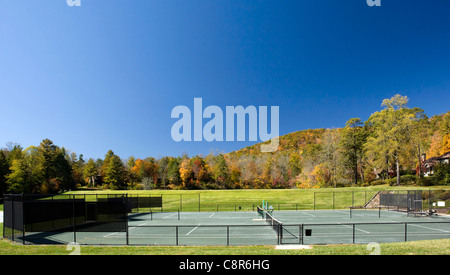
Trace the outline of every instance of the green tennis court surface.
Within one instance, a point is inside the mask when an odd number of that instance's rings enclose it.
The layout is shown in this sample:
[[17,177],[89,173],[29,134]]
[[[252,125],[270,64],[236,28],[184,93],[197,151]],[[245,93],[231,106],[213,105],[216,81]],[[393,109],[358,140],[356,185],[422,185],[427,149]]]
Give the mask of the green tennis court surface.
[[289,244],[341,244],[379,242],[397,242],[418,240],[450,238],[450,219],[435,217],[408,217],[405,213],[381,210],[319,210],[315,211],[273,211],[272,216],[281,223],[275,225],[272,220],[267,220],[257,212],[175,212],[139,213],[129,214],[128,226],[121,232],[51,232],[27,234],[26,243],[59,243],[64,244],[75,241],[80,244],[99,245],[167,245],[192,246],[215,245],[266,245]]

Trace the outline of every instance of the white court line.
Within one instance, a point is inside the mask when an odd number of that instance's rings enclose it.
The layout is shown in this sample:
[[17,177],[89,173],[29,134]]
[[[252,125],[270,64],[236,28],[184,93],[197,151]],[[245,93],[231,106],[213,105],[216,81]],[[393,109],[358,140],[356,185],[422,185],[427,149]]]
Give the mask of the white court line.
[[189,235],[200,226],[200,224],[198,225],[193,229],[186,234],[186,236]]
[[314,217],[315,217],[315,215],[305,212],[301,213],[307,215]]
[[443,230],[439,229],[433,228],[428,227],[414,224],[410,223],[407,224],[410,226],[412,226],[410,225],[414,226],[427,229],[429,230],[433,230],[442,232],[446,233],[450,233],[450,231]]
[[210,215],[209,218],[210,218],[216,214],[214,213]]
[[169,218],[170,217],[174,215],[178,215],[178,213],[174,213],[163,217],[163,219]]
[[[355,230],[357,230],[367,234],[370,234],[370,232],[360,229],[355,227]],[[352,226],[346,225],[342,225],[348,228],[354,228]]]

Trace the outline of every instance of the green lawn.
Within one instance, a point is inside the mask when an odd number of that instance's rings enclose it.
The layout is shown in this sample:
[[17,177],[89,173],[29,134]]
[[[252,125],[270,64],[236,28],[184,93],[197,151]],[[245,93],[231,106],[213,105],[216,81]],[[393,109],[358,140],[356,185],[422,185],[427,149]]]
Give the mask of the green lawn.
[[416,189],[427,190],[450,189],[448,186],[444,187],[435,187],[431,188],[404,186],[400,187],[382,186],[377,186],[373,187],[358,187],[315,189],[263,189],[257,190],[253,189],[231,190],[147,190],[114,191],[110,190],[86,191],[74,191],[66,193],[68,194],[119,194],[126,193],[131,196],[140,195],[163,195],[164,211],[230,211],[238,210],[240,205],[242,210],[250,211],[255,210],[254,205],[261,205],[263,200],[267,200],[275,209],[286,210],[339,209],[343,209],[352,206],[362,206],[374,195],[379,191],[384,190],[407,190]]
[[[83,246],[80,249],[80,255],[368,255],[373,251],[368,249],[368,245],[318,245],[306,250],[276,250],[274,246],[244,246],[240,247],[232,246],[228,247],[224,246],[192,247],[125,247],[127,246],[113,247]],[[435,240],[380,244],[380,255],[450,255],[450,238],[443,240]],[[63,245],[55,245],[25,246],[12,243],[3,239],[0,243],[0,255],[69,255],[73,250],[67,250],[67,246]]]

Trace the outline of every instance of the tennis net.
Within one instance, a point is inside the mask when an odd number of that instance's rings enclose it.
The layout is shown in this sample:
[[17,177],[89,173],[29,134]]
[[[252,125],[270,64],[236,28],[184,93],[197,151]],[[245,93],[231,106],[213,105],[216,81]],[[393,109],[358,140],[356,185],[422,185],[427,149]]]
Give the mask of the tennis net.
[[275,218],[269,213],[263,209],[258,206],[257,207],[257,211],[261,216],[272,228],[277,234],[278,242],[280,242],[282,238],[283,229],[283,225],[282,222],[281,222]]

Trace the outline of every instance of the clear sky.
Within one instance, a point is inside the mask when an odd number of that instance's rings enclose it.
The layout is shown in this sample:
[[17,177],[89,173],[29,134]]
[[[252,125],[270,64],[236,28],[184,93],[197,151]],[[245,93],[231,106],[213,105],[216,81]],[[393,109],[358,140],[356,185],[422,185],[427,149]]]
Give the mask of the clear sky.
[[225,106],[279,106],[280,116],[279,131],[283,134],[305,129],[343,127],[348,119],[359,116],[364,121],[374,112],[380,110],[382,100],[398,93],[410,97],[409,107],[420,107],[430,116],[448,111],[450,98],[450,0],[381,0],[382,7],[369,7],[364,0],[111,0],[81,0],[81,7],[69,7],[64,0],[0,0],[0,147],[11,141],[26,147],[39,144],[42,139],[49,138],[57,145],[87,157],[102,158],[109,149],[122,157],[177,156],[185,152],[191,155],[233,151],[255,142],[174,142],[171,137],[171,127],[177,121],[169,116],[176,105],[186,105],[193,110],[194,97],[202,97],[204,107],[215,104],[225,110]]

